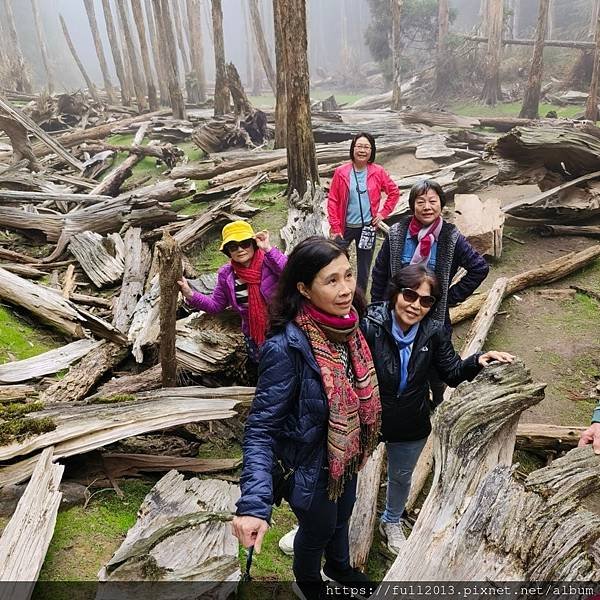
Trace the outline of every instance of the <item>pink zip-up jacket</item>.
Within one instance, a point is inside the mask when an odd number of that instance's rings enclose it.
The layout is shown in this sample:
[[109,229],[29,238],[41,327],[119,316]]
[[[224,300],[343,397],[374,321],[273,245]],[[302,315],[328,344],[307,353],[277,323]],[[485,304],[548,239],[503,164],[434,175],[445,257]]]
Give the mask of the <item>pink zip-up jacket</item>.
[[[368,163],[367,168],[367,187],[371,208],[371,215],[379,215],[385,218],[393,211],[400,197],[398,186],[392,180],[384,168],[374,163]],[[349,162],[335,169],[329,192],[327,205],[329,222],[332,234],[344,235],[347,211],[349,199],[349,177],[352,170],[353,162]],[[380,208],[382,190],[387,196],[384,206]]]

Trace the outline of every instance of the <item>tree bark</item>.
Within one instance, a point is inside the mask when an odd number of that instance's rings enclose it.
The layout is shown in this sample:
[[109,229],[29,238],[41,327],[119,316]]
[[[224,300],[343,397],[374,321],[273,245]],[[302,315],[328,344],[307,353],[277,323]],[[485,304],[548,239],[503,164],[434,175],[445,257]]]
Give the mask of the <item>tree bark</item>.
[[85,81],[91,96],[96,102],[100,102],[95,85],[90,78],[79,57],[68,30],[67,25],[61,13],[59,18],[64,36],[70,51]]
[[258,0],[250,0],[249,8],[255,43],[269,84],[274,94],[277,94],[277,88],[275,75],[265,38],[258,4]]
[[600,11],[598,11],[596,19],[595,42],[594,60],[593,65],[592,78],[588,98],[586,103],[585,118],[594,121],[594,122],[598,120],[598,91],[600,76]]
[[247,89],[251,89],[254,80],[253,67],[253,55],[251,34],[246,6],[246,0],[240,0],[241,10],[242,17],[244,21],[246,39],[245,37],[246,46],[245,44],[246,74],[245,81]]
[[170,3],[173,9],[172,15],[177,42],[182,60],[183,74],[183,79],[185,83],[187,74],[191,72],[190,61],[187,54],[183,32],[183,23],[181,17],[181,12],[179,2],[179,0],[175,0]]
[[170,100],[174,118],[179,119],[186,119],[185,104],[181,88],[179,84],[179,75],[177,61],[177,55],[171,15],[168,0],[153,0],[155,19],[159,32],[159,39],[160,49],[162,53],[162,60],[167,72]]
[[130,26],[129,17],[127,7],[126,0],[117,0],[117,5],[130,63],[132,71],[137,106],[140,113],[144,112],[148,107],[146,99],[146,83],[139,64],[133,37]]
[[494,106],[501,97],[500,83],[499,78],[499,70],[502,47],[502,36],[504,5],[504,0],[488,0],[487,22],[488,28],[488,45],[486,57],[485,81],[481,96],[481,100],[487,104]]
[[230,108],[230,95],[227,83],[223,31],[223,18],[221,0],[211,0],[212,4],[212,16],[214,43],[215,69],[214,113],[215,116],[226,114]]
[[[403,0],[391,0],[392,24],[392,56],[393,64],[392,87],[392,93],[391,110],[398,111],[402,110],[401,89],[401,54],[402,50],[401,39],[401,13]],[[441,0],[440,5],[440,11],[442,6],[446,0]],[[440,21],[440,37],[442,26]]]
[[275,139],[274,148],[285,148],[287,140],[287,99],[284,44],[285,25],[282,21],[279,2],[273,0],[275,39],[276,71],[277,88],[276,93],[275,122]]
[[55,85],[53,71],[48,55],[45,35],[39,11],[37,0],[31,0],[34,20],[39,47],[41,54],[44,67],[46,73],[49,93],[53,95]]
[[189,23],[189,34],[193,82],[192,88],[195,93],[194,101],[201,102],[206,102],[206,78],[204,62],[204,53],[201,12],[201,7],[200,0],[187,0],[187,16]]
[[177,383],[176,338],[176,313],[179,288],[177,282],[182,276],[181,251],[178,244],[169,234],[165,233],[162,241],[157,244],[160,267],[160,358],[162,370],[162,381],[163,387],[175,387]]
[[536,32],[536,42],[534,46],[527,87],[519,117],[522,118],[538,119],[539,115],[539,103],[543,70],[543,59],[544,41],[547,29],[550,0],[539,0],[538,17]]
[[13,10],[10,0],[3,0],[3,3],[6,19],[3,24],[7,29],[8,38],[10,43],[9,46],[14,62],[16,90],[20,92],[31,93],[33,90],[28,68],[25,63],[16,28]]
[[152,4],[152,0],[145,0],[145,9],[152,49],[154,63],[157,76],[160,95],[160,106],[170,106],[170,101],[167,80],[166,70],[164,66],[157,32]]
[[84,0],[84,4],[93,39],[97,57],[99,62],[103,78],[104,88],[108,98],[109,103],[114,104],[116,101],[113,87],[105,55],[102,41],[99,32],[95,9],[93,0]]
[[102,0],[103,12],[112,55],[115,68],[121,89],[121,101],[124,106],[129,106],[131,103],[132,88],[126,73],[122,55],[120,49],[117,33],[114,22],[112,11],[110,4],[110,0]]
[[287,149],[288,171],[288,197],[295,189],[301,198],[304,197],[309,183],[313,189],[319,183],[319,179],[312,127],[310,105],[305,0],[275,0],[278,4],[282,21],[285,25],[284,47],[287,101]]
[[156,88],[153,75],[149,49],[146,36],[146,30],[141,0],[131,0],[131,4],[133,12],[133,19],[136,26],[145,76],[147,85],[148,101],[150,110],[154,111],[158,109],[158,101]]
[[595,35],[597,26],[597,22],[600,17],[600,0],[592,0],[592,13],[590,22],[589,27],[589,37],[594,39]]

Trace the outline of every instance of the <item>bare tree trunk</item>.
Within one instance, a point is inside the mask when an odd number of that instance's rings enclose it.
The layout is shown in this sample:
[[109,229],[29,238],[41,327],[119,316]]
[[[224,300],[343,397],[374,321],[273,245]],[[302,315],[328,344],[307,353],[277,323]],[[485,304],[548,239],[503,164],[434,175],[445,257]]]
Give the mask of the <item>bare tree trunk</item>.
[[147,83],[148,99],[150,110],[155,112],[158,108],[158,102],[156,88],[153,75],[149,49],[146,36],[146,30],[141,0],[131,0],[131,4],[133,13],[133,18],[137,30],[146,82]]
[[84,4],[93,39],[97,57],[99,62],[103,78],[105,92],[107,94],[109,103],[114,104],[116,101],[107,63],[101,38],[99,32],[97,20],[93,0],[84,0]]
[[61,13],[59,18],[64,36],[70,51],[85,81],[91,96],[96,102],[100,102],[95,85],[90,78],[79,57],[70,35],[65,21]]
[[16,28],[14,16],[10,0],[4,0],[3,4],[6,18],[3,23],[7,30],[8,38],[10,50],[14,61],[16,91],[28,93],[32,92],[32,85],[22,52]]
[[307,181],[313,187],[319,183],[319,179],[311,119],[309,89],[309,78],[307,52],[307,40],[305,0],[274,0],[278,3],[281,21],[286,24],[283,48],[285,59],[285,65],[287,100],[287,143],[288,189],[289,195],[296,189],[301,199],[308,189]]
[[[393,65],[392,88],[392,95],[391,110],[398,111],[402,110],[401,91],[401,30],[401,12],[403,0],[391,0],[392,24],[392,51]],[[439,5],[442,5],[445,0],[441,0]]]
[[489,4],[490,0],[480,0],[479,19],[480,23],[479,28],[481,35],[487,36],[489,32],[488,29],[489,25],[488,16]]
[[227,83],[227,77],[225,61],[223,30],[223,18],[221,0],[212,0],[212,16],[214,43],[215,67],[214,115],[222,115],[228,113],[230,106],[230,95]]
[[179,4],[179,0],[175,0],[170,3],[173,8],[172,16],[177,42],[181,56],[183,69],[183,79],[185,83],[186,76],[191,70],[190,61],[188,57],[183,34],[183,25],[181,17],[181,12]]
[[122,56],[120,50],[117,33],[114,22],[109,0],[102,0],[102,3],[109,43],[121,89],[121,100],[123,105],[127,106],[131,104],[131,99],[132,89],[126,73]]
[[600,75],[600,12],[599,10],[596,21],[595,42],[596,46],[594,54],[594,59],[591,83],[588,98],[586,103],[585,118],[594,121],[598,120],[598,90]]
[[159,33],[159,44],[162,55],[162,60],[167,72],[168,84],[173,116],[177,119],[185,119],[186,115],[184,98],[179,83],[179,79],[176,44],[172,24],[172,20],[169,7],[169,0],[153,0],[155,18]]
[[435,89],[435,95],[440,96],[446,94],[448,90],[450,82],[448,68],[449,59],[448,50],[449,10],[449,4],[448,0],[439,0],[438,9],[438,40],[436,56]]
[[187,17],[189,24],[189,35],[192,69],[192,73],[194,81],[192,87],[196,95],[195,100],[203,103],[206,99],[206,78],[204,64],[204,50],[203,45],[201,12],[200,0],[187,0]]
[[165,106],[170,105],[170,99],[167,81],[166,69],[163,63],[162,55],[160,48],[151,0],[145,0],[145,5],[146,19],[148,26],[155,68],[157,76],[160,95],[160,105]]
[[255,43],[269,84],[274,94],[277,94],[276,79],[265,38],[258,4],[258,0],[250,0],[249,8]]
[[34,20],[38,42],[45,71],[47,76],[48,90],[51,95],[54,91],[54,78],[53,73],[49,59],[45,36],[41,19],[39,13],[39,8],[37,0],[31,0]]
[[534,46],[527,87],[525,93],[522,108],[519,115],[520,118],[538,119],[539,103],[543,70],[543,59],[544,41],[546,36],[546,32],[550,0],[539,0],[538,17],[536,32],[536,41]]
[[128,53],[132,71],[137,106],[140,113],[148,109],[148,105],[146,99],[146,83],[139,64],[133,37],[130,26],[126,0],[117,0],[117,7],[119,12],[122,29]]
[[248,23],[248,17],[246,7],[246,0],[240,0],[241,10],[242,17],[244,21],[246,38],[246,50],[245,54],[246,62],[246,70],[245,85],[247,89],[251,88],[254,79],[253,74],[252,48],[251,39],[251,35]]
[[500,59],[502,50],[502,35],[504,4],[503,0],[487,0],[488,4],[487,20],[488,28],[488,43],[486,59],[486,70],[485,81],[481,96],[481,100],[487,104],[494,106],[501,97],[499,74]]
[[546,32],[547,30],[547,35],[549,39],[554,39],[555,22],[554,15],[555,17],[556,4],[555,0],[550,0],[549,3],[547,25]]
[[600,19],[600,0],[592,0],[592,16],[589,27],[589,37],[594,38],[596,30],[598,17]]
[[282,20],[279,2],[273,0],[273,5],[275,36],[276,76],[277,85],[276,96],[275,119],[275,148],[282,148],[286,147],[287,137],[287,96],[286,83],[285,50],[284,48],[285,24]]
[[251,46],[253,66],[253,71],[252,92],[254,95],[261,96],[263,89],[264,71],[259,54],[257,50],[255,42],[252,35]]

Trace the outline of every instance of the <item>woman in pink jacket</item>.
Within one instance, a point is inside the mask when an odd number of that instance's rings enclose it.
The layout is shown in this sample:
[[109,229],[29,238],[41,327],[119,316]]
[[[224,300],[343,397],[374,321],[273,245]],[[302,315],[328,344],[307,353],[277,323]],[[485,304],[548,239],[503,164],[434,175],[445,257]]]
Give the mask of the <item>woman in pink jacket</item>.
[[[343,241],[345,246],[349,246],[354,240],[357,248],[357,286],[366,292],[369,273],[374,251],[376,226],[393,211],[399,198],[399,190],[386,171],[380,166],[374,163],[376,152],[375,140],[372,135],[362,132],[353,137],[350,148],[350,162],[339,167],[335,170],[328,197],[328,215],[331,237]],[[385,202],[381,207],[382,190],[387,195]]]

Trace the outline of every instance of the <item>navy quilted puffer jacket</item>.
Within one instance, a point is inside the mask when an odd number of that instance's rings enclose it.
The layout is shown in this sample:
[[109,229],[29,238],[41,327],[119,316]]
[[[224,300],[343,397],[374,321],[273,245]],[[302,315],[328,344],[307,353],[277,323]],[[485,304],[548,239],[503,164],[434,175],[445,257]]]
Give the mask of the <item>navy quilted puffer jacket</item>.
[[310,507],[319,473],[326,459],[326,441],[328,421],[328,403],[322,384],[320,371],[307,338],[295,324],[289,322],[285,330],[268,339],[262,348],[257,387],[251,410],[246,422],[243,449],[243,468],[240,482],[241,496],[237,503],[237,515],[247,515],[270,521],[273,497],[272,470],[276,460],[281,460],[285,466],[294,470],[291,490],[288,499],[293,506],[306,510]]

